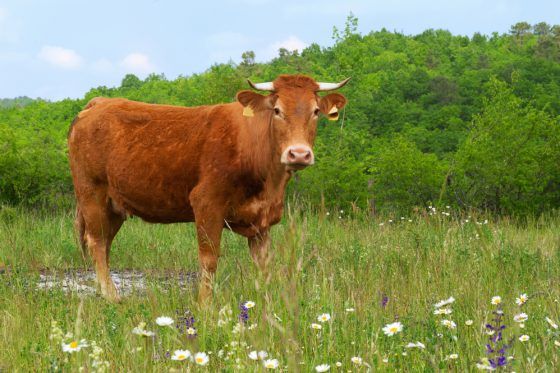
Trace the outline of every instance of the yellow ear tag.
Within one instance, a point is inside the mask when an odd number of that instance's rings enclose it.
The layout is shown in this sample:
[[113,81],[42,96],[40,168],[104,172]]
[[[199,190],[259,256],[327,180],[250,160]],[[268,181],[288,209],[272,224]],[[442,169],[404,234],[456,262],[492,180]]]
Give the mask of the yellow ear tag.
[[338,120],[339,116],[338,112],[338,108],[335,106],[333,106],[331,110],[329,112],[327,116],[329,121],[334,121]]
[[250,106],[245,106],[243,110],[243,116],[248,117],[253,117],[254,115],[254,113]]

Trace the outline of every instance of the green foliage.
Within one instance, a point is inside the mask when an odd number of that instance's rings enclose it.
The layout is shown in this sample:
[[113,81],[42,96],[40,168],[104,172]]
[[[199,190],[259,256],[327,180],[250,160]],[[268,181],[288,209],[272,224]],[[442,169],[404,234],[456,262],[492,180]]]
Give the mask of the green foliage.
[[453,186],[457,194],[463,197],[462,202],[469,207],[484,208],[499,212],[512,213],[539,213],[547,209],[559,206],[560,166],[559,138],[560,130],[560,123],[546,113],[536,109],[530,105],[524,105],[521,99],[517,98],[506,84],[495,79],[490,82],[490,97],[486,100],[481,114],[475,116],[469,135],[456,154],[456,179]]
[[[71,185],[66,156],[66,134],[70,123],[86,102],[95,96],[122,97],[152,103],[192,106],[234,101],[237,90],[247,89],[246,79],[267,81],[286,73],[305,73],[321,81],[334,81],[351,76],[352,82],[341,91],[350,101],[344,112],[344,125],[321,125],[316,142],[316,165],[302,172],[290,186],[289,193],[318,205],[370,208],[374,202],[377,211],[407,210],[437,200],[442,203],[488,209],[506,213],[531,213],[559,207],[558,118],[560,114],[560,26],[541,23],[533,25],[523,22],[513,25],[509,34],[456,36],[445,30],[428,30],[414,37],[383,30],[362,34],[358,33],[358,19],[351,13],[342,29],[333,29],[334,45],[325,49],[314,43],[301,52],[280,50],[278,56],[268,63],[257,63],[254,51],[243,52],[241,63],[214,64],[204,73],[170,79],[155,73],[142,80],[130,73],[117,88],[99,87],[90,90],[83,99],[57,102],[30,101],[0,109],[0,203],[36,205],[53,203],[71,195]],[[506,167],[504,163],[515,162],[514,166]]]
[[429,202],[437,202],[446,171],[444,162],[440,161],[435,154],[429,154],[421,152],[414,143],[399,135],[381,145],[370,161],[371,169],[371,180],[372,190],[371,197],[376,206],[382,206],[384,210],[389,209],[396,211],[405,211],[411,207],[421,208]]
[[21,96],[23,97],[19,97],[12,99],[5,99],[7,98],[0,99],[0,108],[4,108],[21,107],[25,106],[33,102],[34,100],[26,96]]

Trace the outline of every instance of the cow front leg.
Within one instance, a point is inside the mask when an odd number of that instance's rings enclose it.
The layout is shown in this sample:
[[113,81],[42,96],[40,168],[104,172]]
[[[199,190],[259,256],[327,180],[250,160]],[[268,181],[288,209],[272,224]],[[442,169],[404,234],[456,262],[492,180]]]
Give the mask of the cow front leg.
[[220,245],[221,235],[224,223],[224,216],[221,210],[216,208],[216,205],[207,205],[195,199],[194,208],[199,248],[200,280],[198,299],[200,303],[204,303],[211,299],[212,295],[213,283],[214,276],[217,269],[218,259],[220,255]]
[[269,229],[260,232],[258,235],[248,238],[248,242],[251,256],[254,262],[259,268],[260,270],[264,272],[270,259],[269,256],[269,249],[271,241],[269,234]]

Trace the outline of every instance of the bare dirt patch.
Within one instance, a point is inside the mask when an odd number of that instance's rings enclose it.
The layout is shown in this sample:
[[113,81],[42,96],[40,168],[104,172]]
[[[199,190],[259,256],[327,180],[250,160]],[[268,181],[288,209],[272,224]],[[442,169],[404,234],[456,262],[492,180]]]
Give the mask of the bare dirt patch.
[[[174,287],[184,290],[190,289],[197,278],[197,272],[144,272],[137,270],[125,270],[111,270],[111,277],[115,283],[121,295],[126,296],[145,293],[148,288],[155,287],[164,290]],[[86,295],[92,295],[96,294],[97,290],[95,279],[95,272],[91,270],[76,269],[63,272],[50,272],[44,271],[40,273],[39,280],[36,285],[37,289],[47,291],[59,289],[66,293],[76,293]]]

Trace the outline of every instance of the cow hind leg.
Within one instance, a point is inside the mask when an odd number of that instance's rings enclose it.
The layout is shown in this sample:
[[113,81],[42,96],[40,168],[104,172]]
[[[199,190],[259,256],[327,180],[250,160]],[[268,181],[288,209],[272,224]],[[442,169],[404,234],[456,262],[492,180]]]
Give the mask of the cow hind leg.
[[110,206],[109,199],[105,196],[97,194],[95,198],[90,199],[80,206],[85,225],[84,236],[85,243],[90,252],[94,262],[97,280],[102,296],[111,301],[118,302],[120,298],[116,287],[110,276],[109,267],[109,255],[112,242],[119,229],[124,221],[124,216],[114,212]]

